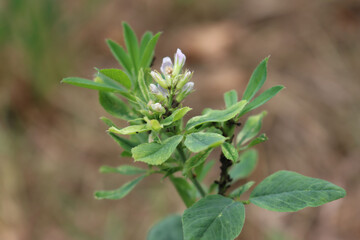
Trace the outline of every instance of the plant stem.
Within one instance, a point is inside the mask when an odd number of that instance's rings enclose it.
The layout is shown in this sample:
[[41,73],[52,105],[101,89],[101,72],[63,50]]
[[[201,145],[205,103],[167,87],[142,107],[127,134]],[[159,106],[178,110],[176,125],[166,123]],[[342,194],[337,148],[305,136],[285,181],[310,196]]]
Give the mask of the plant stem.
[[[199,182],[198,181],[194,175],[192,171],[191,170],[189,178],[196,188],[202,197],[205,197],[206,195],[206,193]],[[180,155],[182,162],[185,163],[186,159],[185,153],[184,153],[182,144],[178,146],[177,149]]]

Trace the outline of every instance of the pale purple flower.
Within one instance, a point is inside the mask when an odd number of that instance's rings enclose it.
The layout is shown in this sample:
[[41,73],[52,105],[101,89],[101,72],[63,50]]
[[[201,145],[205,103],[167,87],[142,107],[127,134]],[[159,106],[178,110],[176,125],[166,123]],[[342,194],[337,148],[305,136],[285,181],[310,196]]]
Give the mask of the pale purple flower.
[[160,94],[160,92],[158,88],[155,84],[150,84],[149,88],[150,88],[151,93],[156,94]]
[[167,57],[163,58],[163,61],[160,69],[162,73],[166,76],[170,76],[173,72],[173,68],[172,59],[171,61],[170,57]]
[[188,94],[193,90],[194,86],[194,82],[189,82],[187,83],[183,86],[182,91],[183,92],[186,94]]
[[186,70],[185,74],[183,74],[181,79],[178,82],[176,86],[176,88],[177,90],[182,89],[182,88],[191,78],[193,74],[193,72]]
[[166,97],[169,95],[168,90],[165,89],[159,85],[158,86],[157,85],[158,89],[163,96]]

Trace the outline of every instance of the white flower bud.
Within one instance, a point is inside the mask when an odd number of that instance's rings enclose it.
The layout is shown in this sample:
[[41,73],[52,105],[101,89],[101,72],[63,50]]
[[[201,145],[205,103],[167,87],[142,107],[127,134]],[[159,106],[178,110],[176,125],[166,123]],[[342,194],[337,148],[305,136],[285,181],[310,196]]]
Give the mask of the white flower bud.
[[154,103],[156,104],[151,104],[150,106],[153,111],[160,113],[165,113],[165,110],[163,106],[159,103]]
[[154,94],[160,94],[160,92],[158,88],[155,84],[150,84],[149,89],[150,87],[150,92]]
[[183,92],[186,94],[188,94],[193,90],[194,86],[194,82],[190,82],[186,83],[182,89],[182,93]]

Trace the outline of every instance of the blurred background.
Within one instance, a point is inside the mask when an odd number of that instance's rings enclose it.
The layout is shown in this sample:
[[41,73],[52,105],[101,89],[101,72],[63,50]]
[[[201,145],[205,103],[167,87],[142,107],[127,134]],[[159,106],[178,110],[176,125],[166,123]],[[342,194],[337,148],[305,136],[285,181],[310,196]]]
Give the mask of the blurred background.
[[[153,223],[173,212],[182,213],[185,207],[168,180],[161,181],[160,176],[152,176],[121,201],[94,200],[93,195],[94,190],[117,188],[130,178],[121,176],[100,174],[97,169],[102,165],[117,165],[133,162],[130,158],[120,158],[121,148],[105,133],[106,127],[98,118],[109,115],[98,104],[96,91],[58,84],[61,79],[68,76],[93,77],[94,67],[105,68],[119,67],[104,42],[108,37],[123,45],[121,22],[126,20],[140,37],[145,30],[164,31],[157,45],[155,67],[159,67],[162,58],[175,52],[179,46],[187,56],[187,67],[195,71],[194,78],[196,90],[187,100],[187,104],[194,109],[188,116],[198,115],[204,107],[223,108],[222,96],[225,91],[236,89],[240,96],[254,68],[265,57],[270,55],[268,79],[263,89],[278,84],[286,85],[286,89],[259,110],[269,110],[262,129],[271,139],[258,147],[260,159],[257,169],[250,179],[259,182],[266,176],[280,169],[293,170],[309,176],[326,179],[346,189],[348,197],[317,208],[308,208],[296,213],[275,213],[247,205],[247,217],[243,232],[238,239],[257,240],[360,240],[360,147],[360,2],[356,0],[296,0],[292,1],[270,0],[140,0],[136,1],[114,0],[62,0],[1,0],[0,8],[0,240],[106,240],[125,239],[142,240]],[[211,183],[220,173],[216,166],[206,182]]]

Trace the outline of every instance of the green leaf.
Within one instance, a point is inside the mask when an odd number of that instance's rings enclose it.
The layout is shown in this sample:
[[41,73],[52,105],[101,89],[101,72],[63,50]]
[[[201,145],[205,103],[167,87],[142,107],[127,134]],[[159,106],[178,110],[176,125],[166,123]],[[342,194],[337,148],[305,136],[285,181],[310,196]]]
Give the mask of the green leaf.
[[65,78],[60,82],[70,84],[81,87],[97,90],[109,92],[125,93],[124,89],[119,87],[117,87],[114,85],[110,85],[105,83],[95,82],[87,79],[75,77],[67,77],[69,78]]
[[247,86],[242,97],[243,101],[244,100],[250,101],[260,88],[261,88],[265,81],[267,76],[267,63],[269,58],[267,57],[259,64],[252,74]]
[[95,198],[98,199],[108,199],[115,200],[120,199],[124,197],[141,181],[145,176],[141,176],[125,184],[121,187],[118,189],[110,191],[99,191],[95,192]]
[[186,161],[184,165],[183,173],[187,173],[192,170],[191,169],[196,167],[200,165],[205,162],[210,153],[211,153],[212,149],[208,149],[195,155]]
[[123,86],[128,89],[130,89],[132,84],[130,79],[128,75],[126,73],[119,69],[100,69],[99,72],[109,78],[117,82]]
[[162,124],[165,126],[167,126],[178,120],[182,119],[185,115],[188,112],[193,109],[188,107],[184,107],[179,109],[178,109],[173,112],[170,116],[164,119],[161,123]]
[[139,66],[139,50],[138,41],[136,36],[134,32],[129,25],[125,22],[123,22],[123,32],[125,40],[126,47],[131,58],[135,71],[136,72],[138,72]]
[[239,156],[237,151],[235,147],[232,144],[225,142],[221,145],[222,151],[223,153],[226,158],[234,162],[238,159]]
[[259,132],[261,128],[262,124],[262,120],[267,113],[265,111],[257,115],[251,116],[247,119],[243,128],[239,133],[236,139],[236,142],[238,147],[247,142],[256,136]]
[[234,90],[233,90],[226,92],[224,95],[224,97],[226,108],[228,108],[237,103],[238,101],[238,96],[236,91]]
[[236,198],[240,197],[240,196],[251,188],[255,182],[253,181],[251,181],[239,187],[232,191],[229,195],[230,198]]
[[145,82],[144,74],[143,69],[140,69],[138,76],[138,82],[140,90],[142,94],[143,98],[146,101],[144,102],[149,102],[150,98],[149,94],[148,87]]
[[196,203],[185,211],[182,218],[184,235],[184,240],[234,240],[240,233],[244,224],[245,218],[245,209],[242,203],[234,201],[231,199],[218,195],[209,195]]
[[267,141],[268,139],[268,138],[265,134],[261,134],[261,135],[252,140],[248,145],[244,146],[239,148],[239,150],[244,150],[252,147],[263,142]]
[[178,193],[184,202],[187,208],[191,206],[195,203],[196,199],[196,190],[185,180],[187,179],[170,176],[170,179],[174,185]]
[[306,207],[316,207],[335,200],[345,197],[347,191],[325,180],[308,177],[291,171],[278,171],[263,180],[252,192],[249,200],[254,204],[262,208],[273,211],[282,212],[292,212],[300,210]]
[[241,154],[239,158],[240,162],[236,164],[230,169],[229,173],[234,182],[240,179],[242,179],[248,177],[252,172],[255,168],[257,163],[257,153],[255,150],[251,149]]
[[108,131],[113,133],[125,135],[141,133],[142,132],[150,131],[151,129],[151,127],[147,124],[143,124],[139,125],[133,125],[120,129],[117,128],[113,126],[114,127],[110,127]]
[[268,101],[284,88],[284,86],[275,86],[269,89],[268,89],[262,93],[246,106],[243,110],[240,115],[243,115],[250,111],[259,107],[264,104]]
[[207,174],[211,169],[214,166],[215,162],[216,161],[212,160],[208,162],[203,166],[200,168],[202,169],[198,169],[201,165],[196,168],[197,177],[196,177],[198,181],[202,182],[205,178]]
[[154,226],[151,229],[148,234],[147,239],[148,240],[183,240],[183,236],[182,225],[181,216],[179,215],[173,215],[166,218],[159,222]]
[[105,110],[107,112],[113,116],[122,119],[126,120],[130,120],[134,118],[129,114],[130,110],[128,106],[119,98],[115,95],[115,94],[102,91],[99,91],[99,101],[102,106]]
[[175,150],[177,146],[181,141],[183,137],[184,136],[178,135],[176,135],[165,140],[162,144],[156,143],[147,143],[141,144],[131,150],[135,161],[139,161],[147,163],[151,165],[159,165],[163,163],[170,158],[170,157]]
[[123,48],[113,41],[108,39],[107,41],[106,41],[113,55],[124,69],[126,71],[130,74],[133,74],[132,68],[132,64],[130,59]]
[[152,61],[154,54],[154,50],[157,43],[159,36],[160,38],[161,33],[157,33],[148,43],[144,51],[144,53],[142,56],[141,63],[141,67],[145,68],[149,67]]
[[205,115],[197,116],[192,118],[187,122],[186,129],[189,130],[195,127],[204,123],[213,122],[224,122],[229,120],[233,118],[240,113],[247,103],[248,102],[244,100],[239,102],[224,110],[208,110]]
[[198,133],[194,133],[187,135],[184,143],[185,145],[190,151],[195,152],[199,152],[207,149],[210,148],[218,146],[223,143],[226,139],[225,137],[219,134],[214,133],[202,132],[196,132]]
[[144,33],[141,39],[140,47],[139,51],[139,55],[142,56],[143,56],[144,51],[148,43],[152,38],[153,36],[151,32],[148,31]]
[[123,165],[118,167],[102,166],[100,168],[100,172],[103,173],[117,173],[125,175],[131,175],[142,174],[147,172],[147,170],[133,166],[129,165]]

